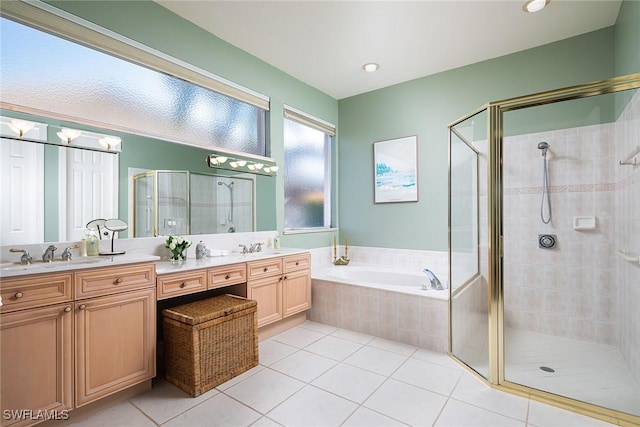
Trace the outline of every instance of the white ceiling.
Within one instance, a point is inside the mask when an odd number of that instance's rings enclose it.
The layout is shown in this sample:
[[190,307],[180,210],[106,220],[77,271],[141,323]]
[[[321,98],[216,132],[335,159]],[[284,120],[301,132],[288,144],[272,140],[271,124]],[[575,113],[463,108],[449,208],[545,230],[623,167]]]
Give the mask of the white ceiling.
[[[621,0],[553,0],[540,12],[531,14],[522,12],[523,0],[481,1],[304,1],[300,0],[278,1],[243,1],[155,0],[161,5],[224,40],[333,97],[339,99],[545,44],[614,25],[620,8]],[[378,62],[381,68],[376,73],[365,73],[361,67],[365,62]]]

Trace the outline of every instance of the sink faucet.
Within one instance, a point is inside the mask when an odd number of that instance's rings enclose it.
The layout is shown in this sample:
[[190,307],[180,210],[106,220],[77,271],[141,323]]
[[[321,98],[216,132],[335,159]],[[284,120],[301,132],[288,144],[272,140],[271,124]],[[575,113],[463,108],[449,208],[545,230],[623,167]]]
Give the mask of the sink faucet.
[[246,245],[241,244],[237,245],[242,248],[241,252],[243,255],[249,253],[249,250]]
[[8,250],[11,252],[22,252],[23,254],[21,257],[20,262],[22,265],[31,264],[33,259],[32,257],[27,250],[23,249],[11,248]]
[[52,262],[54,258],[54,251],[58,249],[54,245],[50,245],[45,251],[42,257],[43,262]]
[[71,249],[76,249],[80,247],[77,244],[66,248],[65,249],[62,254],[61,257],[63,261],[71,261],[72,257]]
[[262,251],[262,247],[260,246],[263,244],[262,242],[252,243],[249,249],[249,253],[261,252]]
[[443,290],[447,288],[439,281],[439,280],[434,273],[430,270],[425,268],[423,271],[427,276],[429,279],[431,288],[435,290]]

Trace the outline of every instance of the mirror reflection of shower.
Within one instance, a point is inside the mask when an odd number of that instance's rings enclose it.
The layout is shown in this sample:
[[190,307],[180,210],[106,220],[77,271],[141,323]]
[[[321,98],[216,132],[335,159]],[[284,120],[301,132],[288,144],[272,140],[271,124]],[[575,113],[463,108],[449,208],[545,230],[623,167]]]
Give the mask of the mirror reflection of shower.
[[[543,159],[543,179],[542,196],[540,208],[540,215],[541,221],[545,224],[549,224],[552,218],[552,214],[551,207],[549,191],[550,184],[549,184],[548,161],[547,156],[549,149],[549,144],[544,141],[538,144],[537,148],[541,150],[541,154]],[[544,208],[546,203],[546,209]]]
[[226,219],[229,225],[228,232],[233,234],[236,230],[236,228],[233,224],[234,218],[234,180],[227,183],[222,181],[217,181],[218,186],[225,186],[229,191],[229,208],[227,214]]

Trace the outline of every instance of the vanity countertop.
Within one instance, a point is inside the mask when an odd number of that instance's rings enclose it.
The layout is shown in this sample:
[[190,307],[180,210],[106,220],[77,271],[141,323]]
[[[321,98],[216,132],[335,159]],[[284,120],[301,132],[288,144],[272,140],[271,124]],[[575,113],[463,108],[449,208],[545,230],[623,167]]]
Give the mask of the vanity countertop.
[[153,255],[135,253],[118,255],[100,256],[78,257],[74,258],[70,261],[64,261],[58,260],[48,263],[44,263],[40,261],[35,262],[29,265],[22,265],[18,262],[0,263],[0,278],[6,278],[36,274],[51,273],[70,272],[83,269],[107,267],[136,263],[154,261],[158,261],[161,257]]
[[156,261],[156,274],[160,275],[164,274],[175,273],[181,271],[186,271],[216,267],[254,261],[276,257],[299,254],[308,252],[308,249],[282,248],[280,249],[267,249],[261,252],[247,254],[233,253],[227,256],[206,257],[198,260],[194,258],[188,258],[185,260],[177,263],[173,263],[168,260]]

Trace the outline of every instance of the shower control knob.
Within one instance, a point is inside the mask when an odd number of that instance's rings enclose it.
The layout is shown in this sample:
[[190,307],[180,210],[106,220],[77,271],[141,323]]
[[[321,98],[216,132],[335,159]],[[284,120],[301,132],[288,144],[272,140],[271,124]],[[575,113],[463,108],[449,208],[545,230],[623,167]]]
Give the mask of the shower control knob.
[[538,238],[539,248],[547,249],[551,249],[555,247],[557,242],[556,241],[556,235],[550,234],[540,234],[542,235],[538,235]]

